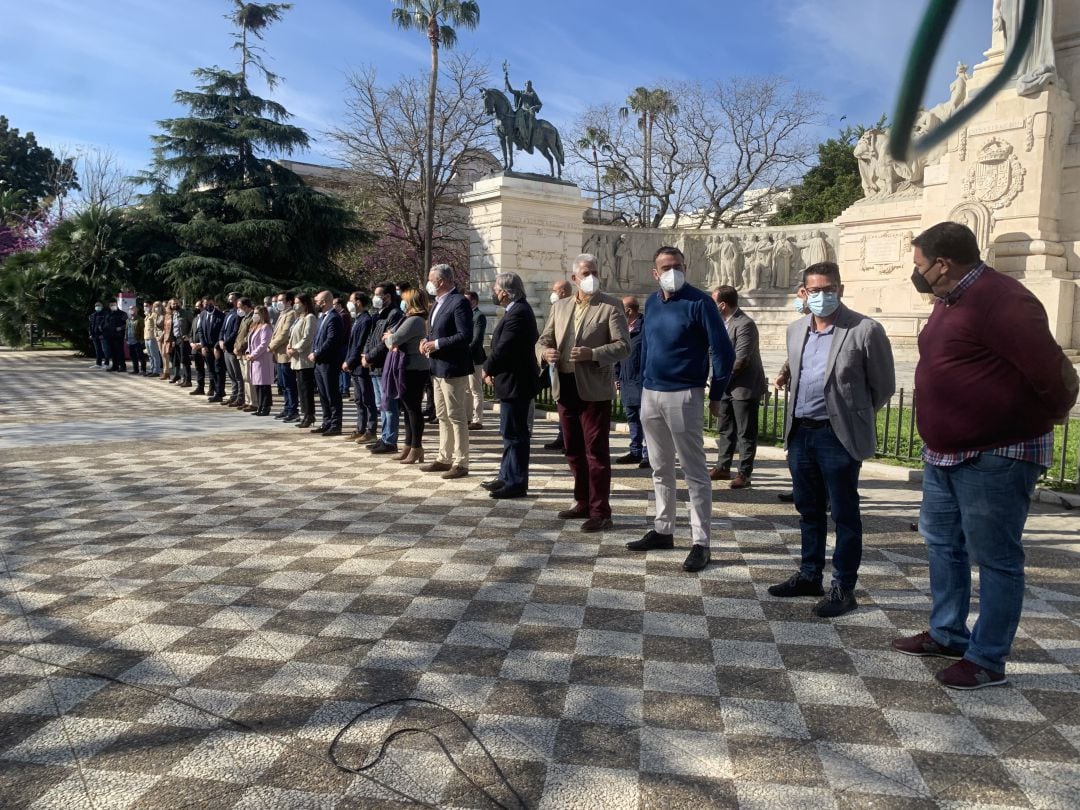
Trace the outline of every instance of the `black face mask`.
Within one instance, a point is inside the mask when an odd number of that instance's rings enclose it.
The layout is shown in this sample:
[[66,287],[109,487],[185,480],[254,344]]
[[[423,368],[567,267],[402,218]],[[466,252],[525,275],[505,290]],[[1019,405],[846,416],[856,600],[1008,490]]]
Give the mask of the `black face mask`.
[[501,306],[501,303],[499,297],[496,293],[492,292],[491,295],[491,300],[494,306]]
[[933,294],[934,290],[932,284],[927,280],[925,276],[916,269],[912,273],[910,278],[913,285],[919,294]]

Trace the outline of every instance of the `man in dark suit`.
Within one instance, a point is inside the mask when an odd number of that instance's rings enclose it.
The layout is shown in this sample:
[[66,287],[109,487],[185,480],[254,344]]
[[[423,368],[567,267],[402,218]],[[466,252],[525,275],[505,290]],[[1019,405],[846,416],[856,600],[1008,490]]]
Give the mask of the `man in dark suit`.
[[223,402],[225,371],[224,356],[218,345],[220,340],[225,318],[223,313],[216,306],[214,296],[205,296],[204,307],[200,325],[200,332],[197,338],[204,359],[209,385],[208,402]]
[[378,418],[378,414],[370,372],[362,363],[364,349],[374,323],[374,318],[370,311],[371,299],[364,293],[358,291],[352,293],[347,304],[347,308],[353,318],[342,370],[349,374],[353,388],[353,398],[356,410],[356,424],[348,439],[354,441],[374,441]]
[[322,413],[322,423],[320,427],[311,429],[311,433],[319,433],[325,436],[341,436],[343,402],[339,380],[341,366],[344,361],[347,339],[342,319],[333,306],[333,294],[324,290],[315,297],[316,307],[323,313],[317,329],[309,359],[315,363],[316,386],[319,394]]
[[[767,388],[760,352],[758,330],[754,321],[738,307],[738,294],[733,286],[720,286],[712,291],[712,298],[716,303],[735,351],[733,371],[726,391],[720,401],[721,410],[718,420],[717,446],[719,454],[718,465],[709,473],[712,480],[731,480],[730,489],[749,488],[758,439],[758,416],[760,400]],[[740,459],[738,472],[732,480],[730,472],[736,446]]]
[[114,298],[108,301],[108,309],[105,320],[104,336],[106,341],[111,365],[108,371],[113,372],[121,372],[126,371],[124,344],[127,319],[127,315],[119,309],[118,303]]
[[493,333],[490,353],[483,367],[484,379],[494,387],[500,402],[500,431],[503,438],[503,454],[498,477],[482,484],[494,499],[523,497],[527,493],[530,449],[530,435],[528,419],[529,407],[538,390],[539,369],[533,349],[539,336],[535,315],[527,300],[523,284],[517,273],[498,273],[491,291],[493,302],[506,308]]
[[444,479],[460,478],[468,475],[469,459],[469,442],[466,399],[468,392],[468,378],[474,371],[469,349],[473,331],[472,311],[468,301],[455,287],[451,265],[441,264],[431,268],[428,278],[427,291],[435,300],[429,323],[429,337],[420,343],[420,351],[428,357],[431,363],[437,417],[439,421],[439,451],[435,461],[420,468],[426,472],[441,472]]
[[244,402],[243,376],[240,362],[236,354],[236,343],[240,328],[240,324],[243,317],[238,309],[239,294],[234,292],[228,294],[226,302],[227,311],[223,323],[221,335],[217,345],[222,354],[226,373],[226,379],[232,384],[227,404],[235,404],[238,400]]
[[483,344],[486,333],[486,316],[479,308],[479,298],[476,292],[469,290],[464,293],[471,306],[473,322],[473,336],[469,348],[474,371],[468,378],[467,421],[469,430],[478,430],[483,428],[484,393],[483,388],[483,366],[486,360],[486,355]]

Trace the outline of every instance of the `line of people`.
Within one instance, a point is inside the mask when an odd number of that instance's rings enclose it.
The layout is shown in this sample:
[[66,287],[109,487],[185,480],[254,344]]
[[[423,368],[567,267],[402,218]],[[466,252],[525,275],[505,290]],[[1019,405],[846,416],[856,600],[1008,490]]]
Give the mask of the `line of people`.
[[[323,436],[343,436],[342,372],[350,376],[357,423],[347,439],[448,480],[470,475],[469,431],[482,425],[481,381],[493,387],[498,400],[503,451],[498,476],[481,484],[495,500],[528,496],[533,403],[541,385],[550,384],[559,410],[559,440],[573,479],[573,504],[557,514],[589,533],[612,530],[610,433],[613,398],[618,390],[630,423],[631,451],[615,461],[651,467],[656,507],[652,530],[625,545],[631,553],[675,548],[677,464],[688,486],[691,548],[681,567],[693,573],[710,564],[712,480],[743,490],[752,480],[759,402],[766,391],[756,328],[729,286],[706,293],[686,283],[684,258],[679,248],[664,246],[654,253],[653,276],[659,287],[644,304],[602,292],[596,256],[581,254],[572,262],[570,282],[556,282],[542,332],[519,275],[498,272],[490,289],[493,304],[504,310],[485,353],[477,294],[459,292],[449,265],[432,266],[424,291],[386,283],[336,302],[331,294],[279,294],[271,309],[230,294],[223,313],[209,295],[189,314],[174,300],[146,311],[143,338],[159,340],[160,356],[171,360],[170,382],[190,388],[193,362],[198,380],[192,394],[269,416],[275,376],[285,401],[277,417]],[[915,238],[915,290],[935,297],[933,312],[920,338],[918,426],[926,469],[920,528],[929,548],[931,600],[930,630],[893,642],[896,652],[957,660],[935,677],[946,686],[966,690],[1001,684],[1023,599],[1023,527],[1035,482],[1052,458],[1054,422],[1065,417],[1077,398],[1077,376],[1052,337],[1042,305],[1021,284],[983,264],[974,235],[962,225],[942,222]],[[853,610],[864,537],[858,488],[862,462],[876,454],[876,414],[895,392],[892,350],[881,324],[844,306],[840,268],[825,261],[804,269],[797,295],[798,318],[787,330],[787,360],[774,384],[790,390],[783,431],[801,535],[801,560],[793,575],[767,588],[774,598],[815,597],[815,615],[830,619]],[[130,344],[139,340],[133,325],[96,310],[114,359],[125,331]],[[428,385],[438,424],[438,450],[433,460],[425,459],[423,401]],[[981,616],[970,631],[967,626],[971,563],[981,566]],[[718,464],[709,470],[704,442],[705,407],[719,420]],[[830,512],[835,528],[831,587],[823,589]],[[315,428],[315,395],[320,399],[320,424]],[[992,307],[1000,320],[984,318]]]

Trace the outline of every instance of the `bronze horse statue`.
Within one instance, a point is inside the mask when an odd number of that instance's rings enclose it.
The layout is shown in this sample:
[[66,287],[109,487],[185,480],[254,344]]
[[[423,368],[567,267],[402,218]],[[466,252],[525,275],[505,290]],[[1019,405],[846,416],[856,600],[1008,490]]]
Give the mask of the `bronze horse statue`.
[[485,88],[483,92],[485,113],[494,116],[496,133],[502,148],[504,170],[509,171],[513,169],[513,151],[515,147],[532,154],[535,147],[549,162],[552,176],[561,178],[561,171],[565,161],[565,157],[559,133],[556,127],[545,119],[536,119],[533,129],[532,144],[525,143],[515,124],[516,120],[515,110],[504,93],[496,88]]

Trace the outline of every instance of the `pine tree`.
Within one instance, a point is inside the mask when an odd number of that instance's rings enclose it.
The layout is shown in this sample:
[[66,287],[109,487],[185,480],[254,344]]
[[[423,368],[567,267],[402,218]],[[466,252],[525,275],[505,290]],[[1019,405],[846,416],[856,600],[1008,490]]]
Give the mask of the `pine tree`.
[[187,296],[235,289],[255,296],[286,287],[342,287],[348,282],[332,258],[339,250],[371,237],[353,224],[350,212],[337,200],[304,185],[300,177],[273,159],[307,147],[310,141],[303,129],[289,123],[291,116],[281,104],[256,94],[251,87],[252,74],[258,74],[271,91],[280,79],[265,66],[261,48],[255,44],[269,25],[279,20],[291,4],[258,4],[233,0],[233,12],[227,16],[236,26],[233,48],[240,54],[238,71],[216,67],[196,69],[197,90],[178,90],[173,98],[191,112],[188,116],[158,122],[164,132],[155,136],[154,165],[141,179],[152,187],[144,201],[146,218],[168,233],[175,248],[159,268],[164,281],[176,293]]

